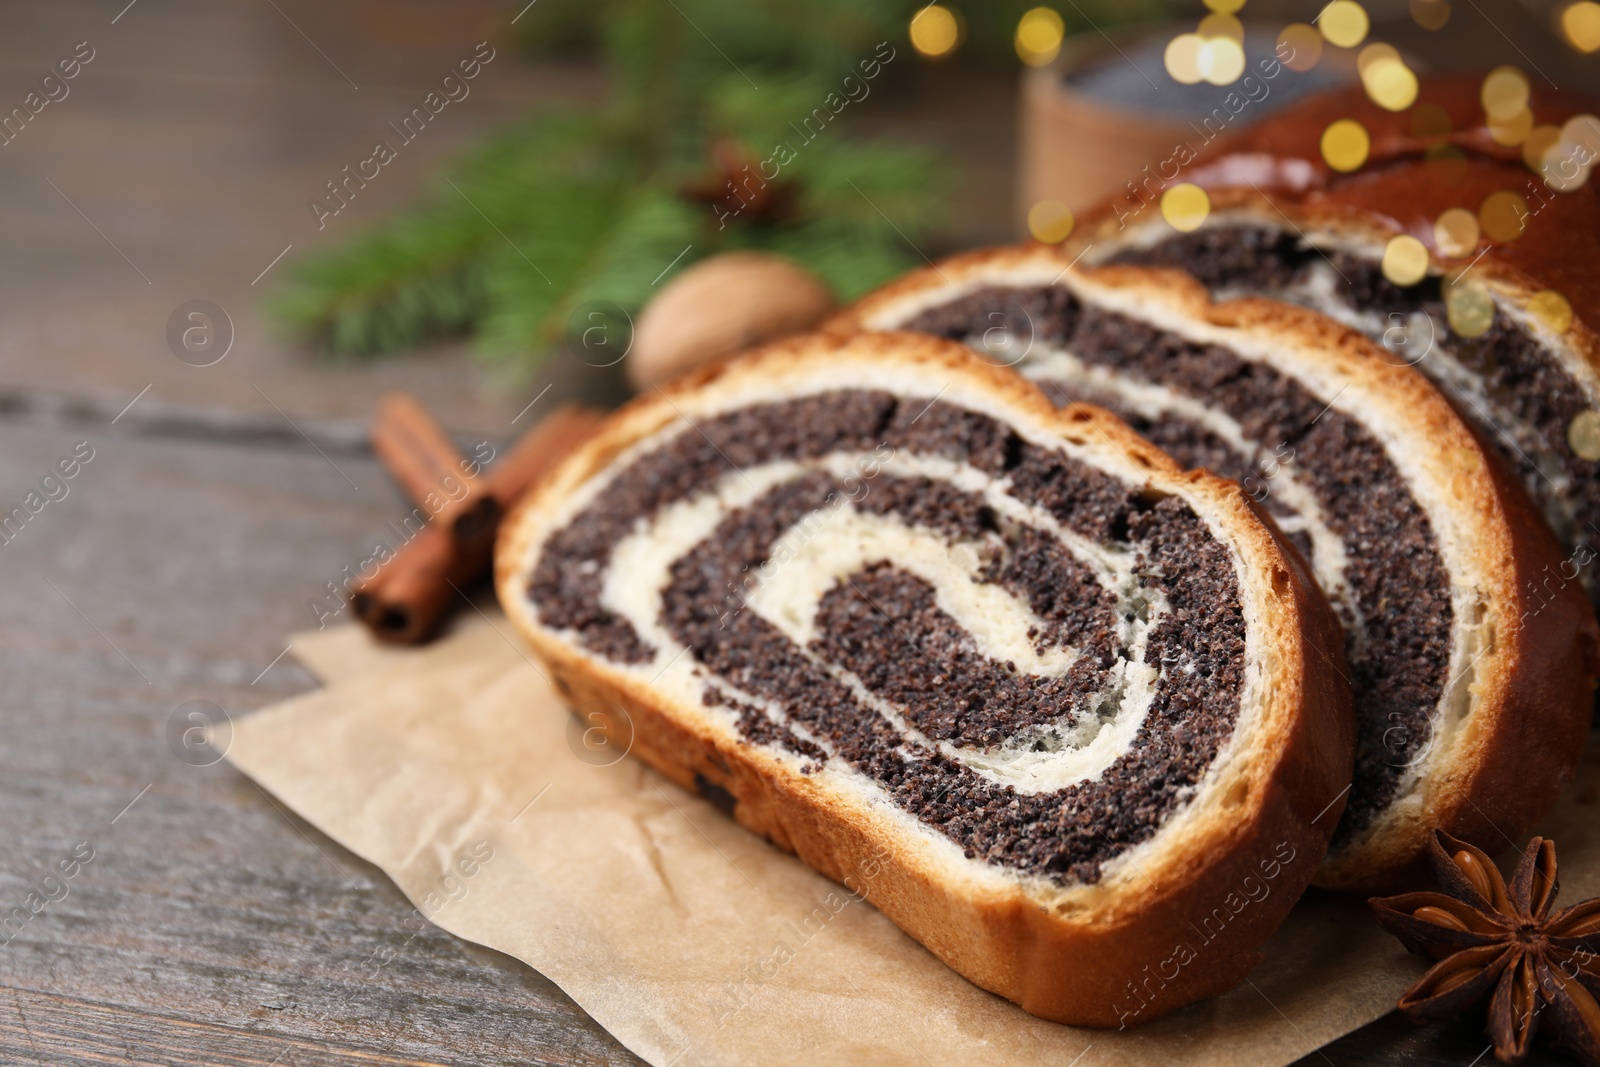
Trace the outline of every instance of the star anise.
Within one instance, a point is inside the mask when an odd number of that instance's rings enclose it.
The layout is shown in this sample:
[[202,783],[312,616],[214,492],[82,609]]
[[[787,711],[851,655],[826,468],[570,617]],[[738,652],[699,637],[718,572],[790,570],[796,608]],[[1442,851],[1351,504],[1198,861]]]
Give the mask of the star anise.
[[1442,892],[1418,892],[1370,900],[1380,923],[1411,951],[1437,961],[1398,1001],[1398,1008],[1415,1023],[1452,1018],[1489,999],[1488,1030],[1498,1060],[1513,1064],[1525,1060],[1536,1033],[1591,1067],[1600,1065],[1600,897],[1551,913],[1558,888],[1554,842],[1536,836],[1528,844],[1508,886],[1491,859],[1479,849],[1436,830],[1430,849],[1434,875]]

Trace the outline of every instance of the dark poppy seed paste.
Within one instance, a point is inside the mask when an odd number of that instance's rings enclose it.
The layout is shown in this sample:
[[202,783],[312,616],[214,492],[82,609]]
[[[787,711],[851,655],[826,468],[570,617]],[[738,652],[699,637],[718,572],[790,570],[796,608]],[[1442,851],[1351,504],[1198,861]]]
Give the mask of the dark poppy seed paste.
[[[1181,268],[1218,293],[1257,292],[1312,306],[1357,323],[1377,340],[1411,316],[1426,315],[1426,337],[1408,338],[1408,343],[1430,345],[1414,365],[1456,402],[1457,409],[1506,460],[1566,545],[1600,547],[1600,462],[1574,453],[1567,431],[1575,417],[1595,406],[1560,363],[1530,332],[1498,309],[1488,330],[1470,339],[1451,330],[1440,277],[1431,276],[1410,287],[1399,287],[1383,276],[1380,262],[1342,250],[1319,251],[1292,234],[1257,226],[1225,225],[1172,236],[1149,247],[1119,251],[1109,262]],[[1600,605],[1600,583],[1591,567],[1581,573],[1593,600]],[[1316,285],[1318,273],[1338,280],[1334,285]]]
[[1062,882],[1097,882],[1105,863],[1148,838],[1189,798],[1233,733],[1245,685],[1245,622],[1233,557],[1188,505],[1022,437],[996,418],[950,402],[863,389],[843,389],[733,410],[670,429],[621,460],[544,544],[527,590],[542,625],[568,631],[587,651],[651,677],[680,655],[693,676],[693,699],[725,716],[745,741],[797,761],[805,773],[836,765],[864,775],[900,808],[949,838],[970,857]]
[[1345,626],[1352,687],[1358,712],[1356,776],[1335,842],[1365,827],[1393,800],[1408,766],[1427,748],[1434,716],[1447,687],[1453,619],[1449,576],[1439,554],[1430,522],[1377,438],[1359,422],[1315,396],[1294,378],[1218,345],[1196,343],[1115,312],[1081,302],[1059,287],[981,288],[910,318],[902,327],[978,344],[999,322],[1033,346],[1025,370],[1060,406],[1079,399],[1108,407],[1186,467],[1204,467],[1236,481],[1266,507],[1314,566]]

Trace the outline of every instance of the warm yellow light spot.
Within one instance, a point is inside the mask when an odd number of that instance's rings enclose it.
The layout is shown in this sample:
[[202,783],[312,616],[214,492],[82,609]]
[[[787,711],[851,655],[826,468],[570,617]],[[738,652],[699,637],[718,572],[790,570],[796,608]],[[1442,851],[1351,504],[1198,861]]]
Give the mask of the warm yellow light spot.
[[1498,191],[1486,197],[1479,209],[1479,221],[1483,233],[1494,241],[1509,242],[1519,238],[1525,229],[1528,213],[1527,204],[1523,197],[1511,191]]
[[1162,214],[1168,223],[1181,232],[1191,232],[1203,224],[1210,212],[1210,203],[1207,192],[1192,183],[1181,183],[1164,191],[1161,200]]
[[1412,113],[1412,134],[1420,139],[1428,139],[1446,136],[1451,132],[1452,126],[1449,114],[1442,106],[1434,103],[1424,103],[1416,106]]
[[1425,277],[1430,262],[1427,249],[1420,240],[1412,236],[1402,234],[1391,238],[1386,245],[1381,264],[1384,277],[1395,285],[1406,287],[1414,285]]
[[1221,14],[1234,14],[1244,6],[1245,0],[1204,0],[1204,6],[1210,11]]
[[1529,313],[1547,330],[1558,335],[1566,332],[1570,326],[1573,318],[1573,311],[1569,302],[1558,292],[1549,289],[1540,291],[1530,297],[1526,306]]
[[1340,47],[1356,47],[1366,36],[1370,26],[1368,15],[1364,8],[1354,0],[1334,0],[1324,8],[1316,21],[1322,36],[1330,43]]
[[1568,443],[1575,455],[1588,461],[1600,461],[1600,411],[1589,410],[1581,413],[1574,417],[1569,425],[1568,434]]
[[1571,46],[1584,53],[1590,53],[1600,49],[1600,4],[1589,0],[1580,0],[1564,8],[1559,19],[1562,33]]
[[1452,11],[1451,4],[1446,0],[1410,0],[1410,12],[1414,21],[1422,28],[1435,31],[1441,29],[1448,21]]
[[[1593,115],[1574,115],[1562,124],[1562,144],[1582,162],[1582,158],[1590,158],[1590,162],[1600,157],[1600,118]],[[1579,147],[1584,150],[1578,152]]]
[[1245,57],[1240,43],[1228,37],[1216,37],[1203,40],[1197,59],[1201,76],[1211,84],[1221,86],[1232,84],[1242,75],[1245,64]]
[[1560,143],[1561,129],[1553,125],[1543,125],[1533,128],[1522,142],[1523,158],[1529,168],[1537,172],[1542,172],[1546,154]]
[[1318,34],[1316,27],[1304,22],[1290,22],[1278,36],[1278,56],[1283,59],[1283,65],[1291,70],[1309,70],[1316,66],[1318,59],[1322,59],[1322,34]]
[[1473,212],[1463,208],[1451,208],[1442,213],[1435,222],[1434,231],[1435,244],[1440,254],[1448,258],[1464,258],[1476,252],[1480,236],[1480,229],[1477,217]]
[[1557,192],[1572,192],[1582,187],[1589,179],[1592,168],[1581,164],[1575,159],[1564,154],[1565,145],[1557,145],[1546,153],[1540,172],[1547,185]]
[[1580,114],[1570,119],[1562,125],[1561,134],[1562,143],[1568,145],[1581,145],[1587,148],[1590,153],[1600,156],[1600,117],[1590,114]]
[[1482,105],[1491,122],[1508,123],[1527,109],[1530,89],[1527,79],[1517,67],[1507,65],[1496,68],[1486,76],[1481,88],[1480,97]]
[[1164,54],[1164,62],[1169,75],[1177,82],[1187,85],[1195,84],[1202,80],[1199,64],[1200,51],[1205,42],[1198,34],[1186,33],[1174,37],[1168,44]]
[[1284,65],[1295,71],[1304,72],[1313,69],[1321,57],[1323,46],[1322,37],[1313,26],[1303,23],[1296,23],[1288,26],[1279,34],[1277,54],[1283,57]]
[[1027,220],[1030,233],[1037,241],[1050,244],[1060,243],[1070,236],[1075,226],[1075,216],[1061,201],[1047,199],[1036,202],[1028,212]]
[[1494,305],[1487,293],[1474,284],[1457,280],[1445,288],[1447,319],[1451,330],[1459,336],[1468,339],[1479,337],[1492,326],[1494,319]]
[[[1398,58],[1385,55],[1379,55],[1360,67],[1361,80],[1368,95],[1373,101],[1387,110],[1399,112],[1409,107],[1415,102],[1419,89],[1418,77]],[[1363,56],[1369,50],[1363,49]],[[1369,48],[1389,46],[1369,46]]]
[[1243,45],[1244,31],[1241,21],[1229,13],[1213,13],[1202,19],[1196,32],[1202,38],[1225,37]]
[[1588,181],[1593,165],[1600,160],[1600,119],[1588,113],[1572,117],[1561,127],[1557,143],[1542,155],[1540,171],[1548,185],[1557,191],[1569,192],[1581,187]]
[[1534,125],[1534,117],[1531,110],[1525,109],[1508,119],[1490,118],[1489,129],[1492,137],[1497,143],[1508,146],[1520,144],[1532,130]]
[[1036,7],[1025,13],[1019,22],[1015,37],[1015,47],[1018,55],[1027,65],[1037,67],[1046,65],[1053,61],[1059,52],[1065,31],[1063,19],[1056,10],[1046,7]]
[[1321,140],[1321,152],[1328,165],[1337,171],[1350,172],[1360,168],[1366,161],[1370,148],[1370,138],[1366,130],[1359,122],[1349,119],[1341,119],[1330,124],[1323,133]]
[[1581,114],[1571,118],[1562,126],[1561,139],[1563,145],[1573,148],[1581,147],[1586,150],[1582,155],[1600,158],[1600,118],[1592,114]]
[[938,58],[949,54],[960,41],[960,25],[954,12],[947,8],[934,4],[920,9],[910,22],[909,34],[912,45],[922,55],[929,58]]
[[1397,50],[1391,45],[1381,42],[1375,42],[1362,48],[1357,57],[1357,68],[1360,75],[1365,78],[1369,67],[1380,60],[1388,60],[1397,61],[1401,59]]

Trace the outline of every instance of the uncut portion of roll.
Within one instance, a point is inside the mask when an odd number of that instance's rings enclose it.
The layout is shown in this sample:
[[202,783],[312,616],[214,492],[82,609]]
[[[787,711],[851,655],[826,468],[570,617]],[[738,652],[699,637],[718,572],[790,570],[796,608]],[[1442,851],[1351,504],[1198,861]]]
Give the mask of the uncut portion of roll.
[[1304,554],[1341,619],[1358,715],[1357,761],[1349,803],[1317,882],[1331,888],[1370,893],[1406,884],[1422,875],[1428,835],[1436,826],[1491,847],[1532,827],[1571,777],[1585,737],[1600,648],[1592,613],[1576,584],[1537,589],[1529,579],[1559,565],[1560,548],[1499,462],[1420,373],[1388,362],[1360,335],[1310,311],[1256,299],[1215,305],[1194,281],[1176,272],[1121,268],[1083,271],[1054,249],[1037,247],[958,256],[871,294],[833,324],[835,329],[913,329],[961,340],[1038,381],[1057,402],[1089,401],[1108,407],[1186,466],[1208,468],[1238,481]]
[[[871,861],[870,900],[968,977],[1048,1017],[1099,1025],[1139,1022],[1236,981],[1309,877],[1343,806],[1353,733],[1332,615],[1293,553],[1256,519],[1238,489],[1206,474],[1186,473],[1101,410],[1057,411],[1033,386],[984,364],[958,345],[907,336],[795,341],[711,372],[628,409],[525,506],[499,546],[499,591],[508,611],[579,708],[596,699],[625,706],[635,726],[634,754],[728,807],[736,818],[855,889]],[[1283,892],[1194,954],[1206,960],[1156,991],[1134,988],[1143,950],[1167,954],[1233,882],[1267,869]]]

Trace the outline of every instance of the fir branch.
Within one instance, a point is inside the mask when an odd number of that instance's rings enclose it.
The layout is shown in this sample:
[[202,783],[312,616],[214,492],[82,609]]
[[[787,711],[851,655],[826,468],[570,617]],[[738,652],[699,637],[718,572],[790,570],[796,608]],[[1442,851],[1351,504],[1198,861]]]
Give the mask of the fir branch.
[[[544,0],[531,20],[556,19],[568,40],[596,39],[615,82],[612,104],[589,112],[540,115],[490,137],[450,170],[449,179],[410,212],[295,264],[272,305],[279,323],[339,355],[372,354],[409,346],[443,334],[471,333],[485,357],[525,367],[566,337],[574,313],[598,300],[636,314],[663,268],[732,248],[768,249],[791,257],[814,271],[845,300],[922,261],[916,245],[938,220],[949,182],[944,169],[928,152],[850,139],[844,129],[852,113],[844,108],[815,135],[797,129],[875,46],[893,34],[900,43],[911,7],[901,0],[674,0],[583,0],[584,13],[567,0]],[[706,183],[708,144],[728,137],[746,145],[760,158],[781,143],[791,147],[776,179],[799,192],[776,217],[721,218],[714,208],[685,199],[685,186]]]

